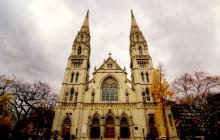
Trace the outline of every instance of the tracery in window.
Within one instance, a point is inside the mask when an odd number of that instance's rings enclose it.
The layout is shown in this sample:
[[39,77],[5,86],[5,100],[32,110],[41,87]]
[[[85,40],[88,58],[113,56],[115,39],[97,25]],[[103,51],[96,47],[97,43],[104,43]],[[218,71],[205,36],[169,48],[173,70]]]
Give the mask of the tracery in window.
[[108,78],[103,81],[105,82],[103,82],[101,87],[102,95],[102,101],[118,101],[118,85],[116,80],[111,77],[108,77]]

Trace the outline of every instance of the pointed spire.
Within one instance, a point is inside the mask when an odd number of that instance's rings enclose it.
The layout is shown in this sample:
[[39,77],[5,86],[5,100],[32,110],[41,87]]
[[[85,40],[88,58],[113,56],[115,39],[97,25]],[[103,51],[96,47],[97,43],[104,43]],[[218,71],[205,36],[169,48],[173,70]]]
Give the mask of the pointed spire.
[[89,29],[89,10],[87,10],[86,16],[82,25],[82,29],[84,27],[88,27]]
[[132,9],[131,10],[131,27],[138,27],[137,23],[134,16]]

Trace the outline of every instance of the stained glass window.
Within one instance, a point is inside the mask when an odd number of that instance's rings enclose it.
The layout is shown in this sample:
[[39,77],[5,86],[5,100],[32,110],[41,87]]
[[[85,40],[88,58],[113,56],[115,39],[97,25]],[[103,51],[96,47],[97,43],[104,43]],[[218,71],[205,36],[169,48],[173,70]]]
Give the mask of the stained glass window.
[[102,100],[105,101],[118,101],[118,86],[117,82],[112,78],[110,77],[108,78],[103,82],[102,87]]

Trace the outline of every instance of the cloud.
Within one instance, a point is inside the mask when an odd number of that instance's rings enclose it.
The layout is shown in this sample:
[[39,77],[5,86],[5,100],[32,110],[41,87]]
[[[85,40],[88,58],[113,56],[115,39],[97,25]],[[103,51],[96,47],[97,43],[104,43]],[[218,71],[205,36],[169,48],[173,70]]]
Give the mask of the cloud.
[[[220,35],[219,31],[220,15],[218,11],[220,7],[218,1],[194,0],[182,0],[170,1],[140,0],[136,1],[128,0],[123,0],[119,1],[115,0],[102,2],[101,0],[93,1],[88,1],[84,0],[80,1],[73,0],[55,1],[51,0],[43,1],[45,0],[20,1],[18,2],[6,0],[0,0],[0,7],[0,70],[1,74],[12,75],[14,74],[19,77],[23,77],[28,80],[42,80],[50,84],[55,92],[59,93],[62,80],[68,57],[70,53],[73,40],[80,28],[85,16],[87,9],[90,9],[91,50],[91,73],[96,65],[98,68],[108,56],[109,51],[114,59],[116,59],[121,67],[126,66],[128,72],[130,72],[129,66],[130,62],[129,53],[130,9],[133,9],[138,24],[148,42],[149,50],[154,62],[154,66],[157,66],[159,62],[163,63],[166,69],[168,79],[170,82],[176,77],[185,72],[197,70],[202,70],[217,74],[219,74],[220,47]],[[97,56],[96,52],[102,52]]]

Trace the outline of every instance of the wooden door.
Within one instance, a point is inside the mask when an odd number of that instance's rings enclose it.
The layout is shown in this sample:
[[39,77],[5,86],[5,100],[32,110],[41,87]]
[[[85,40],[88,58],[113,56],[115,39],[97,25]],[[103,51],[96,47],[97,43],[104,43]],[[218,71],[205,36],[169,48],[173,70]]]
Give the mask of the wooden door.
[[104,137],[109,138],[114,138],[115,137],[114,128],[115,127],[106,127],[106,136]]

